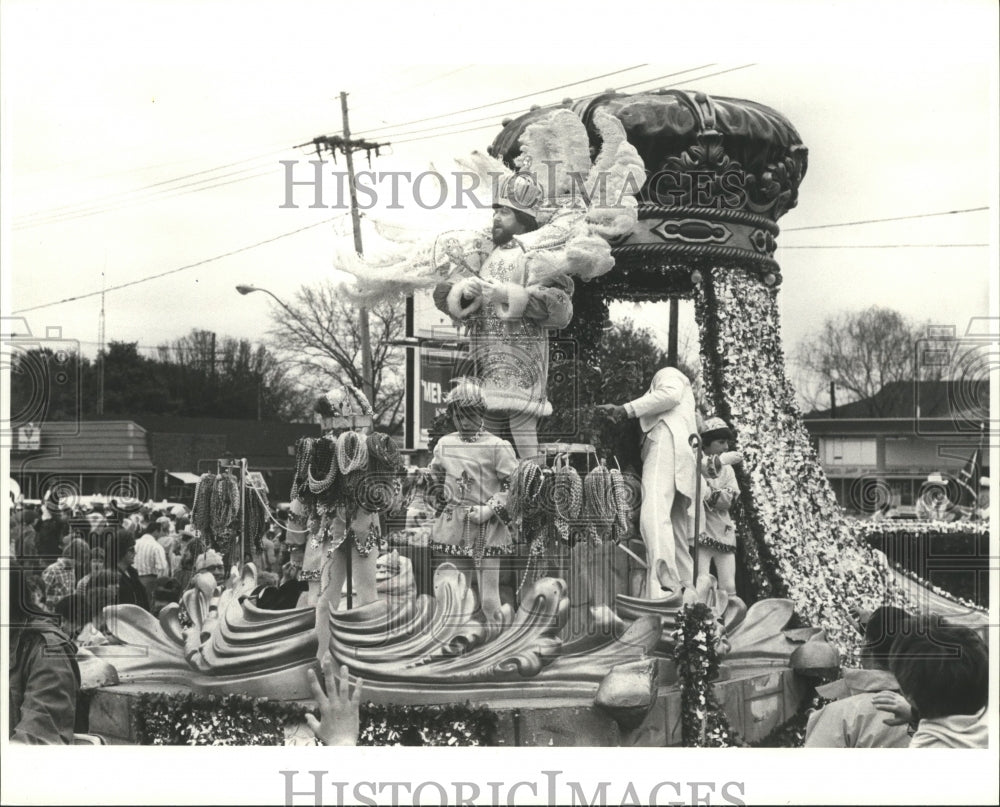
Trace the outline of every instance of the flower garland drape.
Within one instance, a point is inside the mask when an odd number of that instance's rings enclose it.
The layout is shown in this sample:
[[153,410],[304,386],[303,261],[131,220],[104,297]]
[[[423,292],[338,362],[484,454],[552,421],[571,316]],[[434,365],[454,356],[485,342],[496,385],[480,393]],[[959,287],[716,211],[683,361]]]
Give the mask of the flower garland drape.
[[851,607],[871,610],[885,603],[907,606],[903,593],[889,582],[886,571],[837,503],[811,445],[785,373],[776,290],[740,268],[716,267],[703,273],[703,281],[695,298],[696,314],[701,330],[701,352],[706,396],[717,414],[734,425],[744,464],[735,468],[741,491],[742,512],[736,525],[743,552],[760,595],[792,598],[799,617],[812,626],[823,627],[846,661],[854,657],[860,636],[850,613]]
[[684,605],[680,616],[674,649],[674,656],[681,686],[682,720],[682,740],[685,747],[730,747],[738,745],[724,711],[715,697],[713,681],[719,675],[720,661],[717,646],[719,625],[713,612],[703,603]]
[[[283,745],[286,728],[303,723],[306,709],[295,703],[272,701],[234,694],[217,697],[186,693],[169,694],[145,693],[139,696],[134,712],[136,742],[142,745]],[[358,746],[481,746],[495,744],[498,721],[497,714],[488,708],[461,704],[438,706],[408,706],[365,703],[361,708],[361,721]]]

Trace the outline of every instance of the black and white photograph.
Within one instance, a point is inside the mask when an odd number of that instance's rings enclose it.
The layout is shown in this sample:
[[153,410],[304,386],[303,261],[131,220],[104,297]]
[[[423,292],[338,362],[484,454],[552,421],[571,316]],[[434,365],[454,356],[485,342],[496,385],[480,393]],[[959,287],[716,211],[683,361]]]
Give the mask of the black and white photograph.
[[0,374],[0,492],[3,498],[3,652],[8,661],[3,804],[993,804],[998,803],[996,461],[1000,452],[998,7],[988,1],[533,4],[251,2],[0,0]]

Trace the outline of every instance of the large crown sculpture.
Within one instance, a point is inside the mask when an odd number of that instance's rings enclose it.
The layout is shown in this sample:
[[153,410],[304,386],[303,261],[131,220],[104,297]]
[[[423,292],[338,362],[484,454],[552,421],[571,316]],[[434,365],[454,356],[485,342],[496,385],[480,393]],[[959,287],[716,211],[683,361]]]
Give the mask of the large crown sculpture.
[[[646,181],[638,192],[638,222],[630,232],[612,242],[614,270],[577,287],[574,308],[607,316],[606,301],[693,298],[698,327],[706,404],[735,428],[744,463],[736,469],[741,491],[740,558],[757,597],[789,597],[806,623],[827,628],[830,638],[845,652],[855,648],[858,633],[849,611],[851,605],[874,608],[887,597],[898,602],[903,598],[838,505],[810,443],[785,372],[777,294],[781,273],[774,256],[779,217],[797,204],[799,185],[806,171],[808,153],[793,125],[778,112],[758,103],[684,90],[665,89],[632,95],[611,91],[567,105],[582,118],[595,145],[600,141],[589,121],[599,112],[614,115],[645,164]],[[550,110],[538,108],[505,123],[489,152],[509,165],[519,157],[523,130]],[[570,331],[584,344],[588,333],[601,333],[600,323],[574,321]]]
[[[644,290],[650,296],[663,296],[666,285],[681,292],[689,291],[690,266],[697,264],[742,265],[755,269],[773,285],[781,276],[773,257],[778,231],[777,220],[797,203],[797,189],[806,171],[808,152],[793,126],[782,115],[760,104],[681,90],[661,90],[632,96],[611,92],[576,103],[572,108],[588,126],[593,143],[598,139],[590,122],[599,110],[614,115],[622,124],[629,140],[645,162],[647,178],[638,194],[640,223],[614,246],[618,278],[606,277],[601,284],[609,288],[619,286],[627,273],[632,298]],[[549,110],[537,109],[506,123],[489,152],[511,165],[520,153],[520,136],[535,119]],[[677,260],[689,269],[666,280],[659,267]],[[640,266],[652,271],[631,272]]]

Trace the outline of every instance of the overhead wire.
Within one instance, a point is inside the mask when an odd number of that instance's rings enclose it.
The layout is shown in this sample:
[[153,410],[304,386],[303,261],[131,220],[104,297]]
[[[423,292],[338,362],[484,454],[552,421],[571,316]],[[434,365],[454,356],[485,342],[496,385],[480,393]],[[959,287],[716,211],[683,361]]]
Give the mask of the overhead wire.
[[[136,198],[126,197],[113,202],[56,213],[30,221],[16,222],[11,226],[15,229],[23,229],[111,212],[142,203],[159,200],[224,186],[236,182],[251,180],[271,173],[277,165],[269,162],[257,165],[251,165],[238,170],[171,187],[165,187]],[[238,176],[253,171],[259,172],[248,176]],[[225,182],[218,181],[231,177],[239,177]]]
[[991,245],[987,243],[969,243],[921,244],[883,244],[861,245],[778,245],[782,249],[867,249],[912,248],[954,248],[977,247],[987,247]]
[[834,228],[867,224],[907,220],[984,211],[990,210],[988,206],[977,207],[918,214],[872,219],[817,225],[811,225],[781,229],[783,233],[798,231]]
[[[25,218],[53,214],[63,210],[75,209],[82,205],[91,206],[105,201],[109,201],[125,195],[141,192],[206,174],[211,173],[258,160],[288,151],[287,147],[274,150],[200,171],[193,172],[169,179],[156,182],[137,188],[116,192],[84,202],[65,205],[24,214],[17,218]],[[218,180],[224,177],[213,177]]]
[[[282,148],[249,157],[242,160],[225,163],[221,165],[153,183],[137,188],[117,192],[82,202],[26,213],[16,218],[14,224],[17,229],[61,222],[82,215],[94,215],[122,208],[114,205],[117,201],[128,198],[128,205],[136,194],[152,191],[142,201],[156,199],[172,191],[196,186],[197,182],[179,186],[175,184],[197,176],[213,174],[224,169],[257,161],[290,150]],[[640,65],[534,92],[512,99],[494,102],[476,107],[435,116],[423,120],[437,119],[454,116],[478,109],[482,109],[596,80],[643,67]],[[209,183],[239,173],[233,172],[226,175],[207,177],[199,182]],[[428,79],[421,83],[428,83],[458,72],[462,67]],[[387,128],[399,128],[418,121],[392,125]],[[204,187],[197,190],[210,189]]]
[[[216,182],[254,169],[250,167],[226,174],[216,175],[219,170],[250,163],[284,152],[288,149],[276,149],[250,157],[153,183],[137,188],[117,192],[87,201],[24,214],[16,219],[13,226],[17,229],[46,225],[118,210],[136,203],[168,197],[176,191],[192,188],[192,192],[220,187],[228,183]],[[421,119],[363,131],[380,133],[419,122],[450,117],[539,95],[598,80],[644,67],[643,64],[536,91],[500,101]],[[398,134],[407,135],[432,132],[481,121],[491,121],[487,124],[442,132],[442,136],[465,133],[493,127],[494,115],[483,118],[440,125]],[[623,89],[697,71],[713,65],[707,64],[628,84]],[[214,175],[185,185],[176,185],[179,181],[209,174]],[[751,66],[751,64],[692,79],[697,80]],[[421,137],[406,137],[395,142],[403,143],[426,139]],[[268,173],[264,172],[233,181],[244,181],[257,178]],[[444,75],[426,79],[427,83],[457,72],[460,68]],[[133,198],[148,191],[152,192],[138,199]]]
[[248,251],[329,223],[349,215],[346,212],[252,244],[176,268],[98,290],[16,310],[10,313],[18,314],[50,307],[93,297],[127,288],[194,268]]
[[[400,145],[406,143],[467,133],[496,127],[496,115],[491,115],[486,118],[466,121],[462,123],[473,123],[479,120],[489,120],[493,122],[477,126],[450,131],[444,131],[418,137],[399,139],[379,132],[378,136],[392,137],[391,145]],[[647,79],[627,85],[623,85],[620,89],[626,89],[645,84],[658,82],[671,77],[703,68],[700,67]],[[715,76],[755,66],[755,62],[702,76],[695,76],[691,80],[698,81]],[[523,114],[523,110],[517,110],[506,114],[511,115]],[[680,82],[676,82],[664,88],[676,86]],[[447,127],[431,127],[428,131]],[[449,126],[462,125],[459,122]],[[404,133],[399,134],[415,134],[416,132]]]
[[[646,63],[630,67],[548,88],[502,100],[463,109],[390,125],[359,130],[353,134],[357,135],[377,133],[382,137],[389,130],[440,119],[477,111],[529,98],[551,92],[610,77],[645,67]],[[701,68],[692,68],[692,70]]]

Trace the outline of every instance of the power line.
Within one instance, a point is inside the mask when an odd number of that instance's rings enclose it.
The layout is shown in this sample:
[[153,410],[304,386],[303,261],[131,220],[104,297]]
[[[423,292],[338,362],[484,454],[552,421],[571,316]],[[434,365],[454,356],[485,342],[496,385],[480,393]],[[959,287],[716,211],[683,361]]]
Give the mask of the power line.
[[[61,222],[80,217],[100,214],[120,209],[136,202],[162,198],[174,191],[190,188],[205,190],[230,184],[218,180],[238,175],[264,166],[249,167],[225,174],[213,176],[184,185],[175,185],[186,179],[213,174],[225,169],[254,162],[283,152],[288,149],[277,149],[250,157],[153,183],[130,190],[116,192],[84,202],[59,206],[22,215],[13,225],[17,229]],[[513,98],[417,120],[366,131],[382,131],[386,129],[397,129],[414,123],[454,116],[578,85],[638,69],[647,65],[639,65],[529,93]],[[484,118],[439,125],[397,134],[407,137],[399,143],[412,142],[429,138],[411,138],[407,135],[436,131],[481,121],[492,121],[487,125],[464,128],[447,132],[442,132],[442,136],[465,133],[494,127],[494,115]],[[623,89],[696,71],[713,65],[708,64],[625,85]],[[699,80],[750,66],[746,65],[694,78]],[[458,68],[440,76],[433,77],[422,83],[429,83],[464,69]],[[264,176],[266,172],[240,178],[232,181],[244,181]],[[134,201],[132,197],[145,191],[154,191],[146,197]]]
[[[690,80],[699,81],[720,75],[745,69],[756,66],[756,62],[700,76],[697,76]],[[666,74],[668,75],[636,82],[628,85],[624,85],[619,89],[628,89],[646,83],[659,81],[681,74],[679,73]],[[667,88],[673,87],[682,82],[675,82],[667,86]],[[714,63],[702,67],[709,67],[714,66]],[[704,69],[700,67],[691,70]],[[681,73],[686,72],[692,71],[681,71]]]
[[[399,132],[392,135],[394,143],[411,142],[413,140],[396,140],[400,137],[408,138],[412,135],[437,131],[455,126],[461,126],[489,121],[489,125],[467,129],[463,129],[458,132],[448,132],[443,134],[454,134],[463,132],[474,131],[481,128],[489,128],[494,125],[498,117],[523,114],[523,110],[513,110],[506,113],[495,113],[479,118],[437,125],[409,131]],[[624,85],[628,87],[649,82],[659,81],[665,78],[700,69],[706,66],[702,66],[656,78],[644,80],[631,85]],[[534,94],[541,94],[549,91],[540,91]],[[381,129],[378,136],[383,136]]]
[[[457,121],[416,130],[394,133],[392,136],[394,142],[412,142],[409,140],[403,141],[394,139],[400,137],[407,137],[410,135],[433,131],[458,126],[485,121],[496,121],[498,116],[502,117],[514,115],[519,115],[524,113],[524,109],[519,109],[503,113],[494,113],[488,116],[464,121]],[[645,83],[660,81],[667,78],[702,69],[706,67],[714,66],[714,63],[679,71],[659,77],[647,79],[628,85],[624,85],[622,89]],[[571,85],[563,85],[563,86],[540,91],[530,94],[531,95],[538,95],[558,90]],[[587,81],[597,80],[607,76],[599,76],[591,79],[587,79],[575,83],[583,83]],[[452,114],[461,114],[467,111],[475,111],[471,109]],[[463,129],[462,132],[469,131],[475,131],[476,129]],[[377,130],[380,136],[385,136],[381,130]],[[398,124],[390,128],[395,128],[405,124]],[[477,129],[485,128],[490,128],[487,126],[477,127]],[[454,134],[460,132],[452,132],[447,134]],[[523,99],[531,96],[522,96]],[[520,99],[507,99],[510,101]],[[700,76],[694,80],[700,80]],[[498,105],[505,102],[497,102]],[[742,68],[733,68],[736,69],[744,69]]]
[[[262,171],[258,170],[261,166],[244,169],[222,176],[230,176],[256,170],[256,173],[212,184],[204,184],[205,182],[212,183],[214,179],[220,179],[221,177],[209,179],[174,188],[165,189],[160,193],[137,199],[125,199],[109,206],[103,206],[89,210],[84,210],[59,214],[43,220],[14,225],[13,229],[25,229],[37,226],[66,222],[78,218],[82,218],[112,212],[143,203],[179,197],[187,194],[213,189],[270,175],[274,169],[273,165]],[[172,193],[172,191],[183,191],[180,193]]]
[[[235,255],[332,222],[348,214],[344,213],[246,246],[183,266],[107,288],[104,292],[112,292],[194,268]],[[17,310],[11,314],[18,314],[84,299],[99,295],[103,292],[99,290]]]
[[[177,186],[164,188],[136,198],[122,198],[107,204],[97,204],[90,206],[80,205],[77,209],[54,213],[29,221],[19,222],[13,225],[15,229],[22,229],[64,221],[113,211],[138,204],[219,187],[236,182],[245,181],[266,175],[275,168],[270,162],[262,165],[248,166],[244,168]],[[260,173],[240,177],[239,175],[255,171]],[[230,177],[238,178],[223,182],[218,181]],[[133,191],[127,193],[140,193],[140,191]],[[175,192],[184,191],[180,194]]]
[[[212,168],[194,172],[129,190],[117,192],[83,202],[64,205],[24,214],[17,218],[21,219],[56,214],[60,211],[65,210],[69,211],[82,206],[93,206],[106,201],[110,201],[119,197],[153,189],[198,176],[211,173],[258,160],[288,151],[288,148],[282,148],[218,166]],[[204,180],[219,179],[224,177],[215,177]]]
[[[564,89],[597,80],[617,75],[647,66],[645,63],[592,77],[502,100],[464,109],[382,127],[376,127],[354,133],[358,135],[376,132],[380,136],[384,136],[385,129],[395,129],[407,126],[481,110],[525,99],[539,95]],[[691,68],[695,70],[701,68]]]
[[[472,132],[496,127],[496,115],[492,115],[485,118],[438,126],[428,129],[399,134],[414,134],[420,131],[427,131],[476,122],[480,120],[489,120],[493,122],[477,126],[400,140],[393,137],[392,145],[397,145],[405,143]],[[671,77],[703,68],[703,66],[636,82],[628,85],[624,85],[621,89],[625,89],[648,83],[658,82]],[[696,81],[755,66],[753,63],[701,76],[695,76],[691,80]],[[507,113],[507,115],[517,115],[524,113],[520,110]],[[676,86],[678,82],[667,86],[668,87]]]
[[987,247],[991,245],[987,243],[961,243],[957,244],[887,244],[865,245],[781,245],[781,249],[867,249],[910,248],[955,248],[978,247]]
[[818,225],[814,225],[782,229],[783,233],[798,231],[833,228],[866,224],[906,220],[957,214],[986,211],[990,209],[987,205],[979,207],[902,216],[846,222]]
[[[84,202],[61,206],[22,215],[14,224],[16,229],[60,222],[81,216],[95,215],[120,209],[133,203],[133,196],[149,190],[154,192],[139,201],[147,201],[158,198],[173,191],[191,187],[201,191],[229,183],[210,184],[215,181],[254,169],[250,167],[226,174],[213,176],[185,185],[174,186],[178,182],[198,176],[213,174],[224,169],[257,161],[283,152],[288,149],[278,149],[247,158],[129,190],[116,192]],[[633,67],[520,96],[516,99],[495,102],[470,109],[457,111],[421,120],[428,120],[459,115],[475,109],[481,109],[595,80],[636,69],[645,65]],[[422,83],[430,83],[465,68],[458,68],[442,75],[434,77]],[[388,128],[400,128],[416,121],[392,125]],[[456,123],[431,128],[444,128],[469,122]],[[244,181],[264,174],[258,174],[238,181]],[[206,187],[196,187],[207,183]]]

